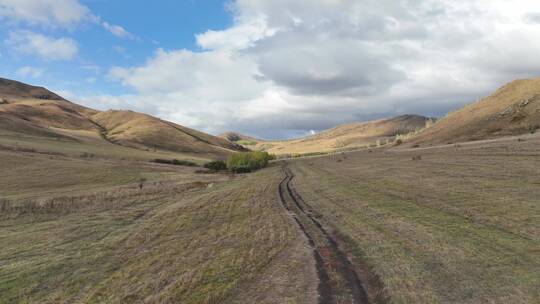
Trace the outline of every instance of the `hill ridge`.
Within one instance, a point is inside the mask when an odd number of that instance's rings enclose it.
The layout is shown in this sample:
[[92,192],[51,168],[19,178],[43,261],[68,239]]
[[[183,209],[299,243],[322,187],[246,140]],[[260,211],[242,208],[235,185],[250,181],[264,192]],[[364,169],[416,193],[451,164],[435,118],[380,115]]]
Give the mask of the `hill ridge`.
[[144,150],[155,150],[160,149],[173,152],[190,153],[201,153],[214,155],[218,158],[224,158],[229,153],[245,150],[241,146],[203,132],[188,128],[150,115],[129,110],[116,110],[100,111],[88,108],[69,101],[45,88],[26,84],[21,82],[0,78],[0,129],[11,134],[23,134],[40,137],[59,138],[75,141],[93,141],[100,138],[107,143]]
[[417,145],[424,144],[434,145],[496,138],[506,136],[519,135],[540,130],[540,77],[531,79],[521,79],[512,81],[502,86],[486,97],[451,112],[439,120],[429,128],[411,138],[408,143]]

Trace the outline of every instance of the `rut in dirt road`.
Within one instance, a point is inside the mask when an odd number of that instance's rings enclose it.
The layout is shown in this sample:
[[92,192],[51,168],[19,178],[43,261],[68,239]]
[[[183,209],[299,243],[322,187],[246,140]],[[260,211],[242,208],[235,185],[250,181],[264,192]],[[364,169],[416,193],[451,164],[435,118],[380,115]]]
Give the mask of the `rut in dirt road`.
[[279,196],[284,207],[293,214],[293,218],[307,238],[310,245],[312,247],[319,280],[318,293],[319,291],[319,303],[324,304],[360,304],[369,303],[366,292],[353,266],[343,251],[341,251],[337,243],[315,217],[309,212],[305,210],[306,205],[298,193],[294,189],[291,182],[295,176],[288,168],[284,167],[285,177],[279,185]]

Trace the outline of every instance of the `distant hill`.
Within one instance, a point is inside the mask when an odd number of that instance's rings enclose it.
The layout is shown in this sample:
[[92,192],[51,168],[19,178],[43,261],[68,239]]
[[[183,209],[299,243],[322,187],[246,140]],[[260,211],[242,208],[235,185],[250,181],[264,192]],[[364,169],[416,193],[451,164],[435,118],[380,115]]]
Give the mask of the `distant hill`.
[[92,120],[104,130],[103,134],[108,140],[122,145],[145,149],[148,148],[154,148],[173,151],[189,152],[196,153],[200,152],[209,153],[225,153],[234,150],[244,150],[241,146],[227,140],[188,128],[147,115],[130,111],[116,111],[111,111],[101,112],[91,116]]
[[78,130],[98,130],[94,124],[87,117],[98,112],[75,104],[74,104],[51,92],[44,88],[29,85],[19,82],[0,78],[0,127],[2,131],[8,131],[39,136],[70,138],[58,131],[59,129]]
[[372,121],[344,124],[304,138],[290,140],[276,141],[266,141],[244,136],[231,132],[224,134],[226,136],[232,136],[241,138],[235,142],[240,143],[248,141],[251,145],[243,145],[253,150],[262,150],[277,154],[286,154],[324,152],[332,151],[340,149],[348,149],[362,147],[369,145],[373,145],[378,142],[382,144],[395,139],[397,135],[405,134],[419,130],[425,127],[428,122],[434,119],[417,115],[403,115],[397,117]]
[[431,145],[489,139],[505,136],[517,135],[534,132],[540,128],[540,78],[525,80],[517,80],[503,86],[493,94],[479,101],[449,114],[438,121],[431,127],[426,129],[407,141],[408,145],[416,144],[421,145]]
[[5,98],[22,99],[32,99],[55,100],[64,100],[63,98],[56,94],[50,91],[45,88],[36,86],[29,85],[24,83],[8,79],[0,78],[0,96]]
[[40,137],[59,138],[66,140],[90,142],[101,141],[122,146],[145,150],[161,150],[184,153],[214,155],[218,158],[223,158],[231,152],[244,150],[241,146],[226,140],[147,115],[130,111],[110,111],[102,112],[84,107],[66,100],[60,96],[44,88],[29,85],[19,82],[0,78],[0,133],[22,134]]

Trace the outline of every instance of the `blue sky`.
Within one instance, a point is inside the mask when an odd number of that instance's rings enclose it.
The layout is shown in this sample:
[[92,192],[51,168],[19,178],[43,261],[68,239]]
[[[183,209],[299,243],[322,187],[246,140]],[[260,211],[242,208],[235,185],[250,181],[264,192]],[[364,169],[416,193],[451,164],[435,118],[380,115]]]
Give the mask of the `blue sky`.
[[[89,8],[91,12],[107,23],[120,26],[130,33],[132,37],[117,37],[101,26],[97,26],[90,21],[68,27],[17,20],[4,19],[0,24],[0,40],[5,41],[13,31],[27,30],[53,37],[69,37],[75,40],[78,50],[77,56],[72,60],[55,60],[29,55],[21,55],[19,51],[10,49],[3,46],[0,50],[0,76],[25,82],[43,85],[56,90],[73,92],[79,94],[125,94],[133,90],[116,82],[109,81],[102,76],[111,66],[130,66],[144,61],[154,53],[157,48],[198,50],[194,34],[208,30],[224,28],[231,24],[232,18],[223,1],[177,1],[173,0],[157,1],[155,5],[148,5],[148,1],[138,0],[133,1],[123,0],[87,0],[79,3]],[[36,69],[36,74],[20,72],[22,67],[32,67]]]
[[214,0],[132,0],[0,0],[0,76],[47,87],[73,101],[99,110],[128,109],[147,113],[213,134],[231,130],[265,138],[288,138],[307,134],[345,123],[413,113],[429,116],[440,116],[490,93],[503,84],[516,78],[540,77],[540,2],[535,0],[482,0],[460,1],[425,0],[411,1],[378,0],[231,0],[226,2]]

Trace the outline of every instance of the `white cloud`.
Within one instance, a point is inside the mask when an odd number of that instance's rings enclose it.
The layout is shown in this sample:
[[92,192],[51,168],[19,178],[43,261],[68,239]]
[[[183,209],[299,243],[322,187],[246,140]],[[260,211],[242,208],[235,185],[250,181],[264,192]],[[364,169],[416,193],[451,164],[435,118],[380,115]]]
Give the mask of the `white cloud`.
[[[226,51],[204,52],[197,53],[186,50],[170,51],[158,49],[155,55],[142,66],[131,68],[122,68],[118,67],[112,68],[109,74],[111,78],[119,80],[125,85],[135,88],[140,94],[165,93],[173,93],[190,97],[200,101],[217,101],[221,99],[232,100],[250,100],[258,96],[260,91],[265,85],[259,82],[253,77],[257,72],[257,67],[252,61],[243,56]],[[243,90],[237,90],[240,86]]]
[[26,66],[19,69],[18,69],[16,73],[21,76],[26,77],[38,78],[41,77],[45,69],[28,66]]
[[37,24],[53,26],[64,26],[69,27],[82,21],[94,18],[87,7],[79,3],[79,0],[0,0],[0,18],[4,18],[18,22],[22,21],[32,24]]
[[255,42],[275,34],[276,30],[268,28],[265,18],[261,17],[247,22],[243,22],[237,26],[228,29],[223,31],[217,31],[209,30],[202,34],[196,35],[197,44],[204,49],[234,49],[239,50],[254,46]]
[[0,20],[5,19],[14,22],[21,22],[33,25],[38,25],[50,27],[72,28],[76,25],[83,22],[89,22],[102,27],[114,36],[125,39],[140,40],[139,38],[125,29],[124,27],[104,21],[98,16],[93,14],[89,8],[79,2],[79,0],[0,0]]
[[489,93],[503,83],[514,79],[539,75],[540,27],[536,21],[540,7],[540,2],[528,0],[475,0],[466,2],[430,0],[408,1],[382,0],[326,0],[308,1],[286,0],[237,0],[229,6],[234,16],[234,25],[220,31],[207,31],[196,36],[201,52],[183,50],[159,51],[144,63],[134,67],[116,67],[110,70],[110,77],[133,89],[137,95],[120,97],[129,108],[130,100],[144,102],[149,111],[184,124],[215,133],[230,129],[270,137],[304,134],[344,122],[415,112],[428,115],[439,114]]
[[108,22],[101,22],[102,26],[108,31],[115,36],[120,38],[127,39],[135,40],[139,40],[139,38],[134,35],[126,30],[122,27],[118,25],[109,24]]
[[78,48],[76,42],[69,38],[55,38],[36,33],[29,31],[13,31],[15,32],[10,32],[6,44],[16,51],[23,54],[34,55],[46,60],[69,60],[74,58],[78,52]]

